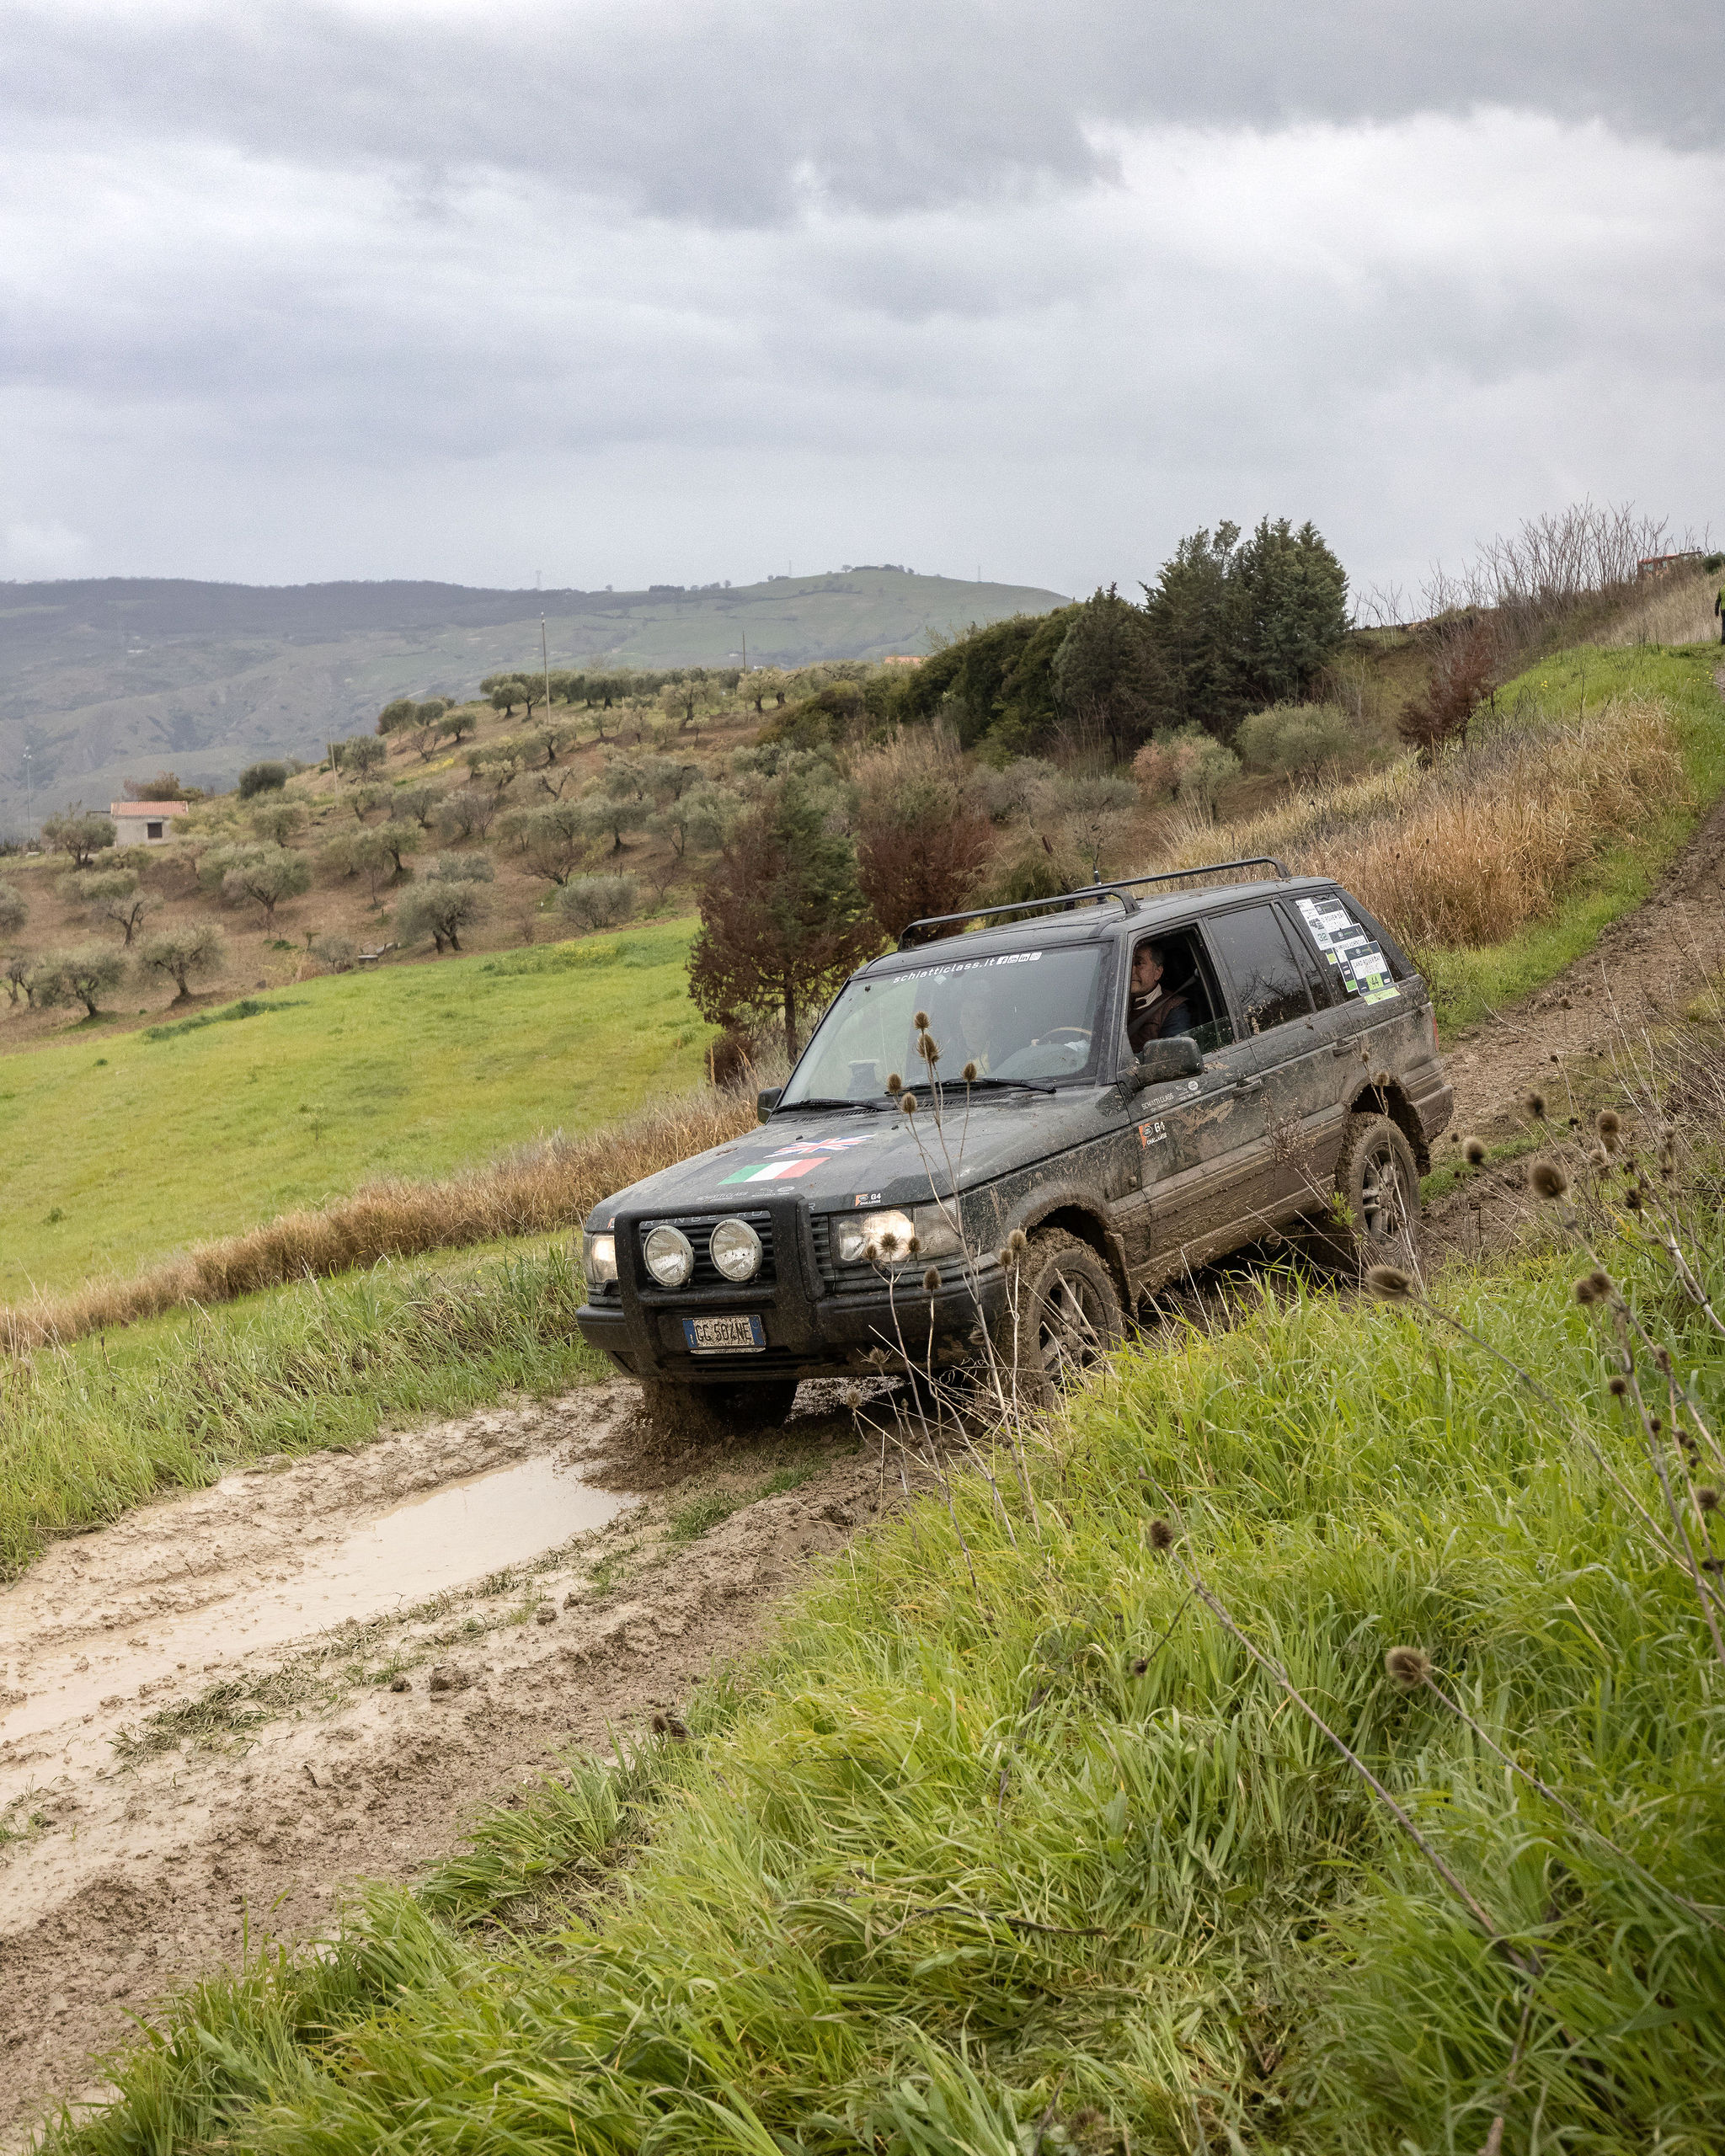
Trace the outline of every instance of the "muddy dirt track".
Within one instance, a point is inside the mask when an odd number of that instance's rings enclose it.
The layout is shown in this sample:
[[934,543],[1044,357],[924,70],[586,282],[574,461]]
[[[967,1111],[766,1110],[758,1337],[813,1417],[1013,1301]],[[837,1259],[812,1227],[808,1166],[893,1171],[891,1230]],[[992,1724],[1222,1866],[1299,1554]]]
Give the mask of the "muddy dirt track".
[[[54,1546],[25,1580],[0,1593],[0,2132],[12,2146],[53,2099],[99,2094],[89,2061],[166,1988],[238,1956],[244,1931],[302,1939],[328,1922],[348,1881],[410,1877],[458,1841],[465,1817],[543,1770],[560,1748],[637,1733],[718,1662],[762,1638],[777,1599],[902,1495],[876,1430],[881,1407],[833,1388],[806,1387],[787,1429],[722,1454],[658,1458],[643,1446],[629,1387],[606,1385],[548,1405],[515,1404],[381,1440],[360,1452],[274,1462]],[[1565,1113],[1571,1087],[1593,1096],[1624,1042],[1669,1021],[1725,958],[1725,803],[1648,901],[1546,990],[1451,1045],[1456,1133],[1503,1136],[1532,1087]],[[1434,1254],[1513,1235],[1525,1209],[1511,1165],[1433,1209],[1427,1237]]]

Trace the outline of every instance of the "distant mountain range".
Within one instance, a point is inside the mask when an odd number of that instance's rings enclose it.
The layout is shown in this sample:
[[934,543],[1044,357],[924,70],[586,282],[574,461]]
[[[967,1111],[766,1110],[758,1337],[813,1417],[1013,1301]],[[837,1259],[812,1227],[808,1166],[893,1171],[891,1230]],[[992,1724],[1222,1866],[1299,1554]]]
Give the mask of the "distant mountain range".
[[1044,613],[1065,601],[1051,590],[931,577],[884,565],[740,586],[652,586],[643,592],[489,590],[430,582],[342,583],[272,588],[165,579],[107,579],[0,584],[0,830],[22,831],[26,821],[25,749],[35,818],[78,798],[91,805],[119,797],[123,778],[172,767],[184,782],[226,787],[245,764],[269,753],[319,756],[326,742],[368,725],[383,704],[398,694],[469,696],[485,674],[539,664],[542,609],[553,665],[736,664],[798,665],[818,659],[926,653],[932,638],[1019,613]]

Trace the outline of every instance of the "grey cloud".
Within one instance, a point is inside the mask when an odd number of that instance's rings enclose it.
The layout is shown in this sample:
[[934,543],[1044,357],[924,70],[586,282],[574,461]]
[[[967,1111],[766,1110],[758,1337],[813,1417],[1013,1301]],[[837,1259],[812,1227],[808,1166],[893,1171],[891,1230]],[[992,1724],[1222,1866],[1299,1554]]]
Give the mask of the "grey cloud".
[[585,8],[391,16],[269,2],[245,8],[93,15],[39,7],[12,10],[8,100],[16,127],[74,115],[104,139],[219,139],[258,154],[357,170],[374,163],[400,169],[422,215],[438,216],[449,175],[477,168],[538,175],[651,215],[718,225],[785,222],[820,203],[877,214],[1106,184],[1114,169],[1097,130],[1165,121],[1270,127],[1315,119],[1348,122],[1503,105],[1606,124],[1677,146],[1725,141],[1725,37],[1716,0],[1391,0],[1295,9],[1265,0],[1099,0],[1060,8],[1034,0],[876,0],[868,8],[798,0],[595,0]]

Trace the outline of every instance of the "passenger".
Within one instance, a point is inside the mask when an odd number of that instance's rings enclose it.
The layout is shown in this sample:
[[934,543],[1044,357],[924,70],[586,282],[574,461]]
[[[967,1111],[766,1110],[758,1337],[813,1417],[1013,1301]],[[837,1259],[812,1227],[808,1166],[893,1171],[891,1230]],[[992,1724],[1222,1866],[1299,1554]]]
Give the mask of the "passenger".
[[1161,947],[1147,941],[1137,946],[1132,964],[1127,1033],[1131,1052],[1140,1056],[1149,1042],[1189,1033],[1194,1027],[1187,1002],[1170,995],[1161,987],[1165,967]]

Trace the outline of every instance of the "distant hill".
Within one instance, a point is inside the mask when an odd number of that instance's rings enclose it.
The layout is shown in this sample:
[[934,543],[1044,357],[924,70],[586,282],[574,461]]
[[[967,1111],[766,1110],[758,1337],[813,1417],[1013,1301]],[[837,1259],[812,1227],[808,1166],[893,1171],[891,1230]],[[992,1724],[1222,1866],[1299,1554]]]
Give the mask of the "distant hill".
[[882,566],[739,586],[655,586],[633,592],[490,590],[430,583],[340,583],[276,588],[163,579],[99,579],[0,585],[0,830],[24,826],[24,748],[28,747],[37,817],[77,797],[92,804],[118,795],[123,776],[170,766],[184,782],[228,787],[243,765],[268,753],[321,755],[324,742],[368,724],[383,703],[399,694],[467,696],[489,672],[538,664],[542,607],[553,666],[598,661],[655,667],[739,661],[793,666],[818,659],[926,653],[930,638],[1021,612],[1041,613],[1065,602],[1054,591],[925,576]]

